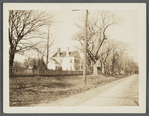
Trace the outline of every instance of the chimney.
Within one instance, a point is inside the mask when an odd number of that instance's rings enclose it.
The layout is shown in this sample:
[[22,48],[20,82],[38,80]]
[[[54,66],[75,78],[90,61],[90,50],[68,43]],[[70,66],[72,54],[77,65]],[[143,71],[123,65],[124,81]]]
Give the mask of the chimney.
[[69,52],[69,47],[67,47],[66,56],[69,56],[69,54],[70,50]]
[[59,58],[61,50],[60,48],[57,48],[57,55]]

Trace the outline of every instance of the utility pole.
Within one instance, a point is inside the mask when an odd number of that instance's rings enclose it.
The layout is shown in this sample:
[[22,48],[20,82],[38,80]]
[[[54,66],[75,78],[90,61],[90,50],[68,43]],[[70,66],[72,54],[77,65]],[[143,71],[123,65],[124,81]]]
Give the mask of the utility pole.
[[87,28],[88,14],[88,10],[86,10],[86,15],[85,28],[85,35],[84,40],[85,38],[84,43],[84,65],[83,76],[84,82],[86,85],[86,56],[87,52],[86,54],[87,48]]
[[[83,78],[85,85],[86,83],[86,56],[87,52],[86,54],[87,48],[87,28],[88,14],[88,10],[86,8],[86,14],[85,27],[85,31],[84,40],[85,38],[84,43],[84,58],[83,71]],[[80,9],[73,9],[75,10],[71,10],[74,11],[80,11]]]

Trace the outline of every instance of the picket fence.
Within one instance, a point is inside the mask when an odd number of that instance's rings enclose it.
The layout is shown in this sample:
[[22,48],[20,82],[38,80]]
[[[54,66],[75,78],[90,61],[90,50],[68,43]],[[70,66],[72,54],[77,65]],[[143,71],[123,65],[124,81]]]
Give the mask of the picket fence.
[[[58,75],[63,76],[67,75],[65,76],[69,75],[67,76],[72,75],[83,75],[83,71],[70,71],[56,70],[45,70],[41,69],[43,70],[39,69],[41,70],[36,69],[35,71],[35,69],[31,69],[19,68],[10,68],[9,71],[9,75],[10,77],[21,76],[60,76]],[[93,74],[91,72],[87,71],[87,75]]]

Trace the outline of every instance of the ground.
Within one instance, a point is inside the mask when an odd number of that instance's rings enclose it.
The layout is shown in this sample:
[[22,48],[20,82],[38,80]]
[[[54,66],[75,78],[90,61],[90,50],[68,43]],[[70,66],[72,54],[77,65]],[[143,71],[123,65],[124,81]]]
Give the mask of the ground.
[[41,77],[37,76],[33,77],[10,77],[10,106],[29,106],[42,103],[51,103],[60,99],[65,98],[72,95],[82,93],[82,92],[90,90],[96,87],[104,85],[111,82],[119,79],[123,77],[111,77],[99,75],[100,76],[94,76],[88,75],[87,78],[87,83],[85,86],[83,83],[83,77],[81,76],[69,76],[61,77],[63,76],[49,77]]

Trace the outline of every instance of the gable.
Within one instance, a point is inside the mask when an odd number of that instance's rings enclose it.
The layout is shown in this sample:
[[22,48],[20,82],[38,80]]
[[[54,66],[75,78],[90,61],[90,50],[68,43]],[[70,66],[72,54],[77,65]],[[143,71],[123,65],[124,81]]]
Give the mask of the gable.
[[55,64],[61,64],[57,61],[58,60],[52,59],[51,58],[50,63]]

